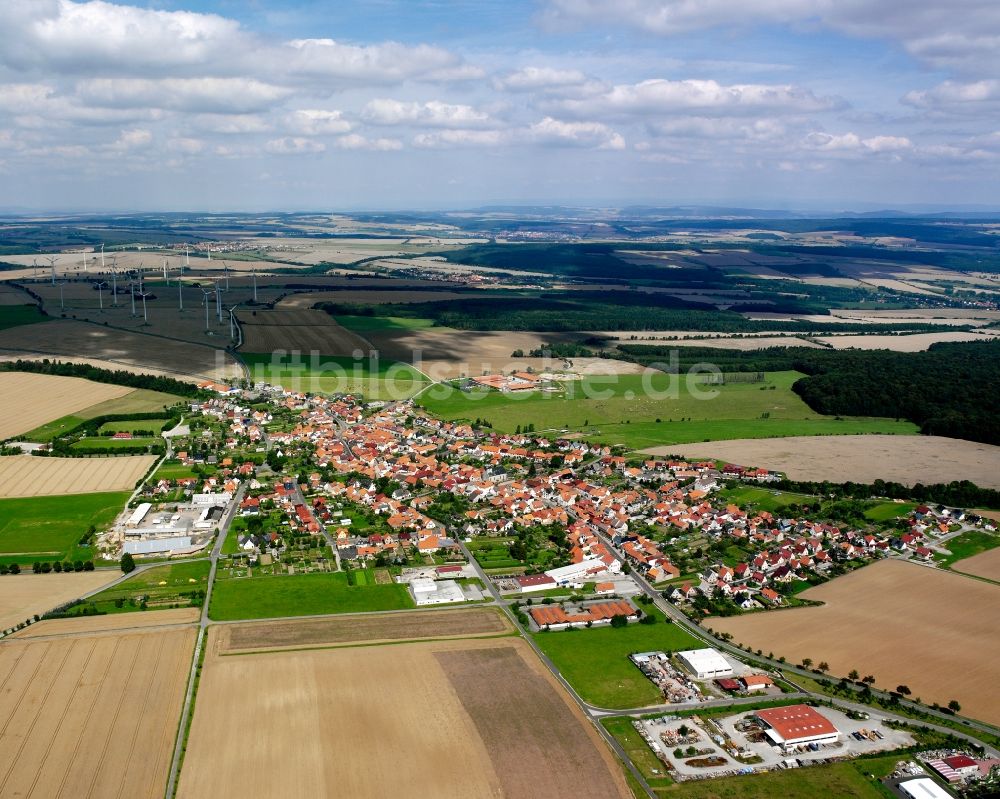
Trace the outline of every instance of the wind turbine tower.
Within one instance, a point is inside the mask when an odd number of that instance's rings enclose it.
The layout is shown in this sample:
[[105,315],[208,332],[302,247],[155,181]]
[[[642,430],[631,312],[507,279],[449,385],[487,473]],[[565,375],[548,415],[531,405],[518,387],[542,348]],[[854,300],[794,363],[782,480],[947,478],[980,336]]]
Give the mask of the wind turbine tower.
[[104,251],[104,244],[102,241],[101,248],[101,266],[102,272],[103,272],[105,268]]

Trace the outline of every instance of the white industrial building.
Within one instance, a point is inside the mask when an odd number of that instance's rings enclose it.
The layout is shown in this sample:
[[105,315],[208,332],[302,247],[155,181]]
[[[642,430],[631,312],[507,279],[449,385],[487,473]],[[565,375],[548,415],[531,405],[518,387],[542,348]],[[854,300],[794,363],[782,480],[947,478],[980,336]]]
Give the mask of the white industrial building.
[[574,564],[548,570],[543,573],[550,577],[558,585],[566,585],[585,582],[598,574],[609,572],[609,568],[601,559],[589,558]]
[[146,515],[148,514],[152,507],[151,503],[145,502],[136,507],[126,522],[126,526],[130,528],[134,528],[141,524]]
[[685,666],[697,679],[713,679],[733,676],[734,672],[731,664],[716,650],[712,648],[681,651],[676,654]]
[[410,581],[410,590],[417,606],[435,605],[467,601],[460,585],[454,580],[435,580],[427,578],[417,578]]
[[186,535],[159,539],[129,540],[124,543],[123,551],[133,555],[146,555],[167,552],[173,552],[190,549],[192,545],[191,536]]
[[928,777],[921,777],[898,783],[898,787],[901,792],[912,799],[953,799],[953,795],[940,786],[932,779]]

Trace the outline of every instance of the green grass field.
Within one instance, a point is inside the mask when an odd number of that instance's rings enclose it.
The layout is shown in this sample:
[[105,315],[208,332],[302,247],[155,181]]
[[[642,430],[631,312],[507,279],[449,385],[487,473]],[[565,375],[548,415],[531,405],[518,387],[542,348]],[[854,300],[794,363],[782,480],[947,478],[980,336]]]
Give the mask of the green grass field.
[[[211,563],[207,560],[183,561],[156,567],[132,576],[123,582],[92,597],[88,602],[104,613],[120,613],[140,610],[140,597],[145,597],[148,610],[162,609],[178,605],[184,607],[192,603],[180,594],[206,589]],[[116,600],[122,600],[122,607],[116,606]],[[194,605],[200,607],[200,601]]]
[[907,514],[914,509],[918,503],[908,502],[876,502],[866,509],[864,513],[865,517],[872,521],[881,522],[890,521],[899,516]]
[[346,328],[359,333],[389,330],[411,330],[431,327],[435,324],[432,319],[395,317],[363,316],[339,315],[334,317],[339,324]]
[[163,438],[136,437],[129,439],[115,439],[111,437],[99,436],[87,436],[72,444],[70,449],[96,449],[117,450],[132,447],[146,447],[163,444]]
[[687,782],[683,784],[656,791],[659,796],[683,799],[776,799],[817,799],[829,797],[839,799],[882,799],[891,795],[879,783],[864,776],[859,769],[866,761],[855,763],[840,763],[759,774]]
[[27,433],[22,437],[26,440],[40,442],[49,442],[86,420],[106,415],[154,412],[162,410],[183,401],[181,397],[167,393],[143,389],[136,389],[128,394],[90,406],[49,422]]
[[142,430],[151,431],[155,433],[160,431],[163,425],[168,421],[168,417],[156,417],[154,418],[125,421],[113,421],[102,424],[98,430],[99,433],[131,432],[133,430]]
[[314,360],[304,355],[301,363],[296,363],[290,355],[275,361],[271,353],[239,353],[256,381],[263,381],[296,391],[330,393],[359,393],[369,399],[400,399],[409,397],[428,386],[428,379],[413,367],[401,362],[382,360],[373,363],[366,359],[357,360],[346,356],[321,356]]
[[[432,413],[447,419],[486,419],[498,430],[512,432],[519,425],[534,424],[537,431],[561,429],[582,433],[587,440],[626,445],[636,449],[660,445],[722,439],[881,432],[888,433],[917,433],[915,424],[886,419],[838,419],[814,413],[790,388],[802,375],[796,372],[774,372],[767,375],[766,384],[734,383],[723,386],[689,385],[659,371],[648,375],[628,375],[596,377],[568,384],[564,393],[547,395],[537,391],[511,395],[493,391],[464,392],[436,386],[420,396],[419,403]],[[701,391],[711,392],[711,398],[700,398]]]
[[1000,535],[976,531],[969,531],[958,535],[943,543],[943,547],[948,549],[951,554],[936,559],[940,566],[950,567],[957,562],[983,552],[1000,546]]
[[28,564],[35,560],[51,560],[62,558],[87,560],[93,557],[89,549],[77,547],[78,542],[92,523],[98,530],[108,526],[122,509],[129,496],[129,491],[30,498],[0,499],[0,562]]
[[799,504],[816,502],[817,496],[791,492],[782,492],[755,486],[740,486],[733,489],[725,489],[719,492],[719,499],[736,504],[742,507],[752,506],[756,510],[773,512],[790,504]]
[[347,573],[331,573],[220,579],[214,585],[209,615],[215,620],[227,620],[391,610],[415,607],[405,586],[398,584],[354,586],[348,585]]
[[[178,460],[172,459],[164,462],[157,470],[151,478],[154,482],[161,479],[166,479],[173,480],[198,476],[193,467],[187,466],[182,463]],[[205,473],[210,473],[214,471],[214,467],[202,467]]]
[[0,330],[46,321],[52,318],[43,315],[39,310],[37,305],[32,304],[28,305],[0,305]]
[[656,704],[662,700],[660,692],[627,657],[630,653],[654,650],[673,651],[700,647],[702,643],[677,625],[664,623],[662,612],[650,610],[659,620],[654,625],[631,624],[624,628],[605,627],[567,631],[539,632],[533,636],[538,645],[585,700],[600,707],[627,708]]

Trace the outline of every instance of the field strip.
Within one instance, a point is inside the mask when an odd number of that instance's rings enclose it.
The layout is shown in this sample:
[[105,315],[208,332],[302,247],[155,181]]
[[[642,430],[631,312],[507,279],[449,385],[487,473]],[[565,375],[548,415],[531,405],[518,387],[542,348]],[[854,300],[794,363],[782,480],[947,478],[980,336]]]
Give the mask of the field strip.
[[10,639],[45,639],[69,636],[95,635],[108,632],[132,632],[150,630],[165,627],[180,627],[196,623],[201,616],[198,608],[189,607],[163,610],[56,619],[43,620],[11,635]]
[[370,645],[428,640],[446,640],[460,638],[497,637],[511,634],[514,630],[507,619],[498,609],[481,607],[446,610],[424,610],[406,615],[394,614],[372,614],[359,618],[332,617],[328,618],[232,624],[221,627],[215,641],[218,655],[229,655],[259,652]]
[[136,390],[128,387],[94,382],[79,378],[20,372],[1,372],[0,377],[0,405],[4,410],[0,423],[0,439],[9,438],[29,431],[49,421],[101,402],[126,395]]

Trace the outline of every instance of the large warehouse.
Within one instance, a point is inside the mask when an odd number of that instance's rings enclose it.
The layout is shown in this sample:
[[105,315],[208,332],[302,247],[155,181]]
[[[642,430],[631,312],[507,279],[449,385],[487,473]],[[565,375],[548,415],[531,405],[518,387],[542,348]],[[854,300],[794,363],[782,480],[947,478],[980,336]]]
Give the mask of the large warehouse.
[[940,786],[929,777],[921,777],[899,783],[898,787],[901,792],[912,799],[953,799],[953,795]]
[[789,706],[756,711],[754,715],[762,725],[766,734],[775,744],[786,750],[815,743],[820,745],[836,742],[841,734],[832,723],[815,709],[807,705],[793,705]]
[[731,664],[716,650],[712,648],[681,651],[676,654],[697,679],[713,679],[733,676],[734,672]]

